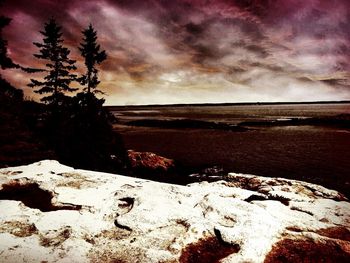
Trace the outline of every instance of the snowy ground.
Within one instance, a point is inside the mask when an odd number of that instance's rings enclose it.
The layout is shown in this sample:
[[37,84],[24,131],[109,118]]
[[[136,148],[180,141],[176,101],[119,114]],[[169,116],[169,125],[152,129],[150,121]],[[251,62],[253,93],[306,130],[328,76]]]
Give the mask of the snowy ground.
[[319,260],[324,259],[328,262],[350,261],[350,203],[339,193],[322,187],[304,182],[239,174],[230,174],[228,182],[221,181],[213,183],[204,182],[183,186],[160,183],[117,175],[75,169],[60,164],[56,161],[46,160],[26,166],[0,169],[0,262],[218,262],[296,262],[308,259]]

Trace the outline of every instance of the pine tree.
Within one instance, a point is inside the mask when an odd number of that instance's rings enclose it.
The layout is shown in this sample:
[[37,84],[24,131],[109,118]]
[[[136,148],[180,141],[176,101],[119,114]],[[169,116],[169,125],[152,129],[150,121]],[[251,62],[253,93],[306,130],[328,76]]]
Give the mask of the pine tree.
[[[7,46],[7,42],[3,37],[2,32],[3,28],[9,25],[11,21],[11,19],[5,16],[1,15],[0,16],[0,67],[3,69],[19,67],[8,57]],[[2,1],[0,1],[0,4],[2,4]]]
[[87,94],[104,93],[96,88],[100,82],[98,79],[98,69],[96,68],[96,64],[101,64],[107,57],[105,50],[100,50],[100,45],[97,44],[97,33],[94,29],[91,23],[88,28],[82,31],[83,37],[83,41],[80,45],[79,49],[84,60],[86,68],[86,72],[80,79],[81,84],[87,86],[83,90],[87,92]]
[[[4,15],[0,15],[0,69],[9,69],[13,68],[20,69],[28,73],[41,72],[44,70],[25,67],[24,67],[14,62],[13,61],[8,55],[8,51],[7,47],[8,43],[6,39],[3,38],[3,29],[7,26],[9,25],[12,20],[12,19]],[[0,7],[1,7],[4,1],[0,0]],[[1,74],[0,72],[0,76],[1,78]]]
[[36,58],[48,61],[45,65],[47,74],[42,81],[40,80],[31,79],[31,83],[27,86],[34,88],[39,87],[34,92],[41,94],[50,94],[40,99],[44,102],[53,105],[56,107],[63,102],[66,97],[65,93],[77,90],[69,87],[70,83],[76,78],[76,75],[72,74],[71,71],[76,69],[75,65],[75,60],[73,60],[68,57],[70,53],[69,49],[63,46],[63,42],[61,28],[54,19],[50,19],[49,22],[45,23],[44,30],[39,32],[44,36],[43,43],[33,42],[34,45],[39,48],[39,54],[33,54]]
[[[23,91],[15,88],[8,82],[3,78],[0,70],[0,111],[4,110],[9,109],[9,106],[13,104],[17,106],[18,104],[12,102],[16,101],[23,101]],[[8,43],[6,39],[4,39],[3,34],[3,29],[10,24],[11,18],[0,14],[0,69],[4,70],[12,68],[20,68],[20,66],[14,63],[8,55],[8,51],[7,47]],[[0,0],[0,6],[4,3]]]

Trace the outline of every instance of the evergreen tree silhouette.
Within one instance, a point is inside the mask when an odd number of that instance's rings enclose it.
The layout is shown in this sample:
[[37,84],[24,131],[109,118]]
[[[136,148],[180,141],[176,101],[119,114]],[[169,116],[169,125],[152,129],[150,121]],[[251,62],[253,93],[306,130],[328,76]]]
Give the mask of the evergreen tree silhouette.
[[[0,72],[0,111],[8,109],[12,102],[12,100],[18,102],[23,100],[23,91],[15,88],[8,82],[2,78],[1,70]],[[12,68],[20,68],[20,66],[14,63],[8,55],[8,51],[7,47],[8,43],[3,37],[3,29],[10,24],[12,19],[3,15],[0,15],[0,69],[4,70]],[[0,0],[0,6],[4,3]],[[12,104],[17,105],[17,102]]]
[[49,94],[41,99],[42,102],[53,105],[56,110],[58,105],[62,104],[67,97],[64,92],[72,92],[78,89],[76,89],[69,87],[71,82],[76,79],[76,75],[71,73],[71,71],[76,69],[75,65],[75,60],[73,60],[68,57],[70,53],[69,49],[63,46],[63,42],[61,28],[54,19],[50,19],[49,22],[45,23],[44,30],[39,32],[44,36],[43,43],[34,42],[33,44],[39,48],[39,53],[34,55],[37,59],[47,60],[45,72],[48,72],[43,81],[39,80],[31,79],[31,83],[27,86],[34,88],[39,88],[33,92],[41,94]]
[[[11,21],[11,18],[9,18],[3,15],[0,15],[0,65],[1,69],[14,68],[18,68],[19,66],[14,63],[8,56],[7,47],[7,42],[3,37],[3,28],[9,25]],[[4,1],[0,1],[0,5],[2,5],[2,2]]]
[[86,67],[86,72],[80,79],[81,84],[85,86],[84,90],[87,94],[104,93],[96,88],[100,82],[98,79],[98,69],[96,68],[96,64],[101,64],[107,57],[107,53],[103,50],[99,50],[101,49],[99,44],[97,44],[97,33],[94,29],[91,23],[88,28],[82,31],[83,35],[83,41],[80,45],[79,49],[83,58],[84,58],[84,62]]
[[[8,42],[3,37],[3,29],[7,26],[9,25],[12,20],[12,19],[6,16],[2,15],[0,15],[0,68],[4,70],[5,69],[9,69],[13,68],[20,69],[28,73],[40,72],[44,70],[25,67],[24,67],[16,63],[8,56],[8,52],[7,48]],[[0,6],[2,5],[4,1],[0,0]],[[1,76],[1,71],[0,73],[0,78]]]

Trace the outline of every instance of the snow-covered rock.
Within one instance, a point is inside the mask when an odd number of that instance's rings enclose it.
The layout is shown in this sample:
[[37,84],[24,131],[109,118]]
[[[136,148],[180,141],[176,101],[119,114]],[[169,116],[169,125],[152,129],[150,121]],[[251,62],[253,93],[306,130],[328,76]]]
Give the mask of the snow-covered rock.
[[229,174],[229,181],[220,181],[213,183],[204,182],[183,186],[160,183],[117,175],[75,169],[62,165],[55,161],[42,161],[31,165],[0,169],[0,262],[219,262],[298,262],[303,261],[350,262],[350,203],[339,193],[320,186],[298,181],[237,174]]

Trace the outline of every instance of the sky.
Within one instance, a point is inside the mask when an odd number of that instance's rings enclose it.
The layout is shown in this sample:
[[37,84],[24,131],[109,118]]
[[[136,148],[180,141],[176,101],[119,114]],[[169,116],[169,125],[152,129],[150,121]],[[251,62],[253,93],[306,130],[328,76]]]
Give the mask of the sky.
[[[41,67],[45,62],[32,57],[38,50],[32,43],[42,41],[42,36],[39,32],[50,18],[54,17],[63,30],[64,45],[71,49],[71,57],[77,60],[78,73],[83,71],[84,66],[77,48],[82,37],[81,31],[91,23],[97,31],[99,44],[107,52],[108,58],[100,67],[100,89],[104,91],[107,105],[196,103],[260,102],[350,100],[350,0],[177,0],[100,0],[96,1],[64,0],[7,0],[0,9],[1,13],[13,19],[10,25],[4,29],[4,36],[8,41],[9,56],[17,63],[30,67]],[[15,86],[23,89],[27,98],[40,99],[27,85],[31,78],[40,78],[40,73],[29,74],[16,70],[6,70],[1,74]]]

